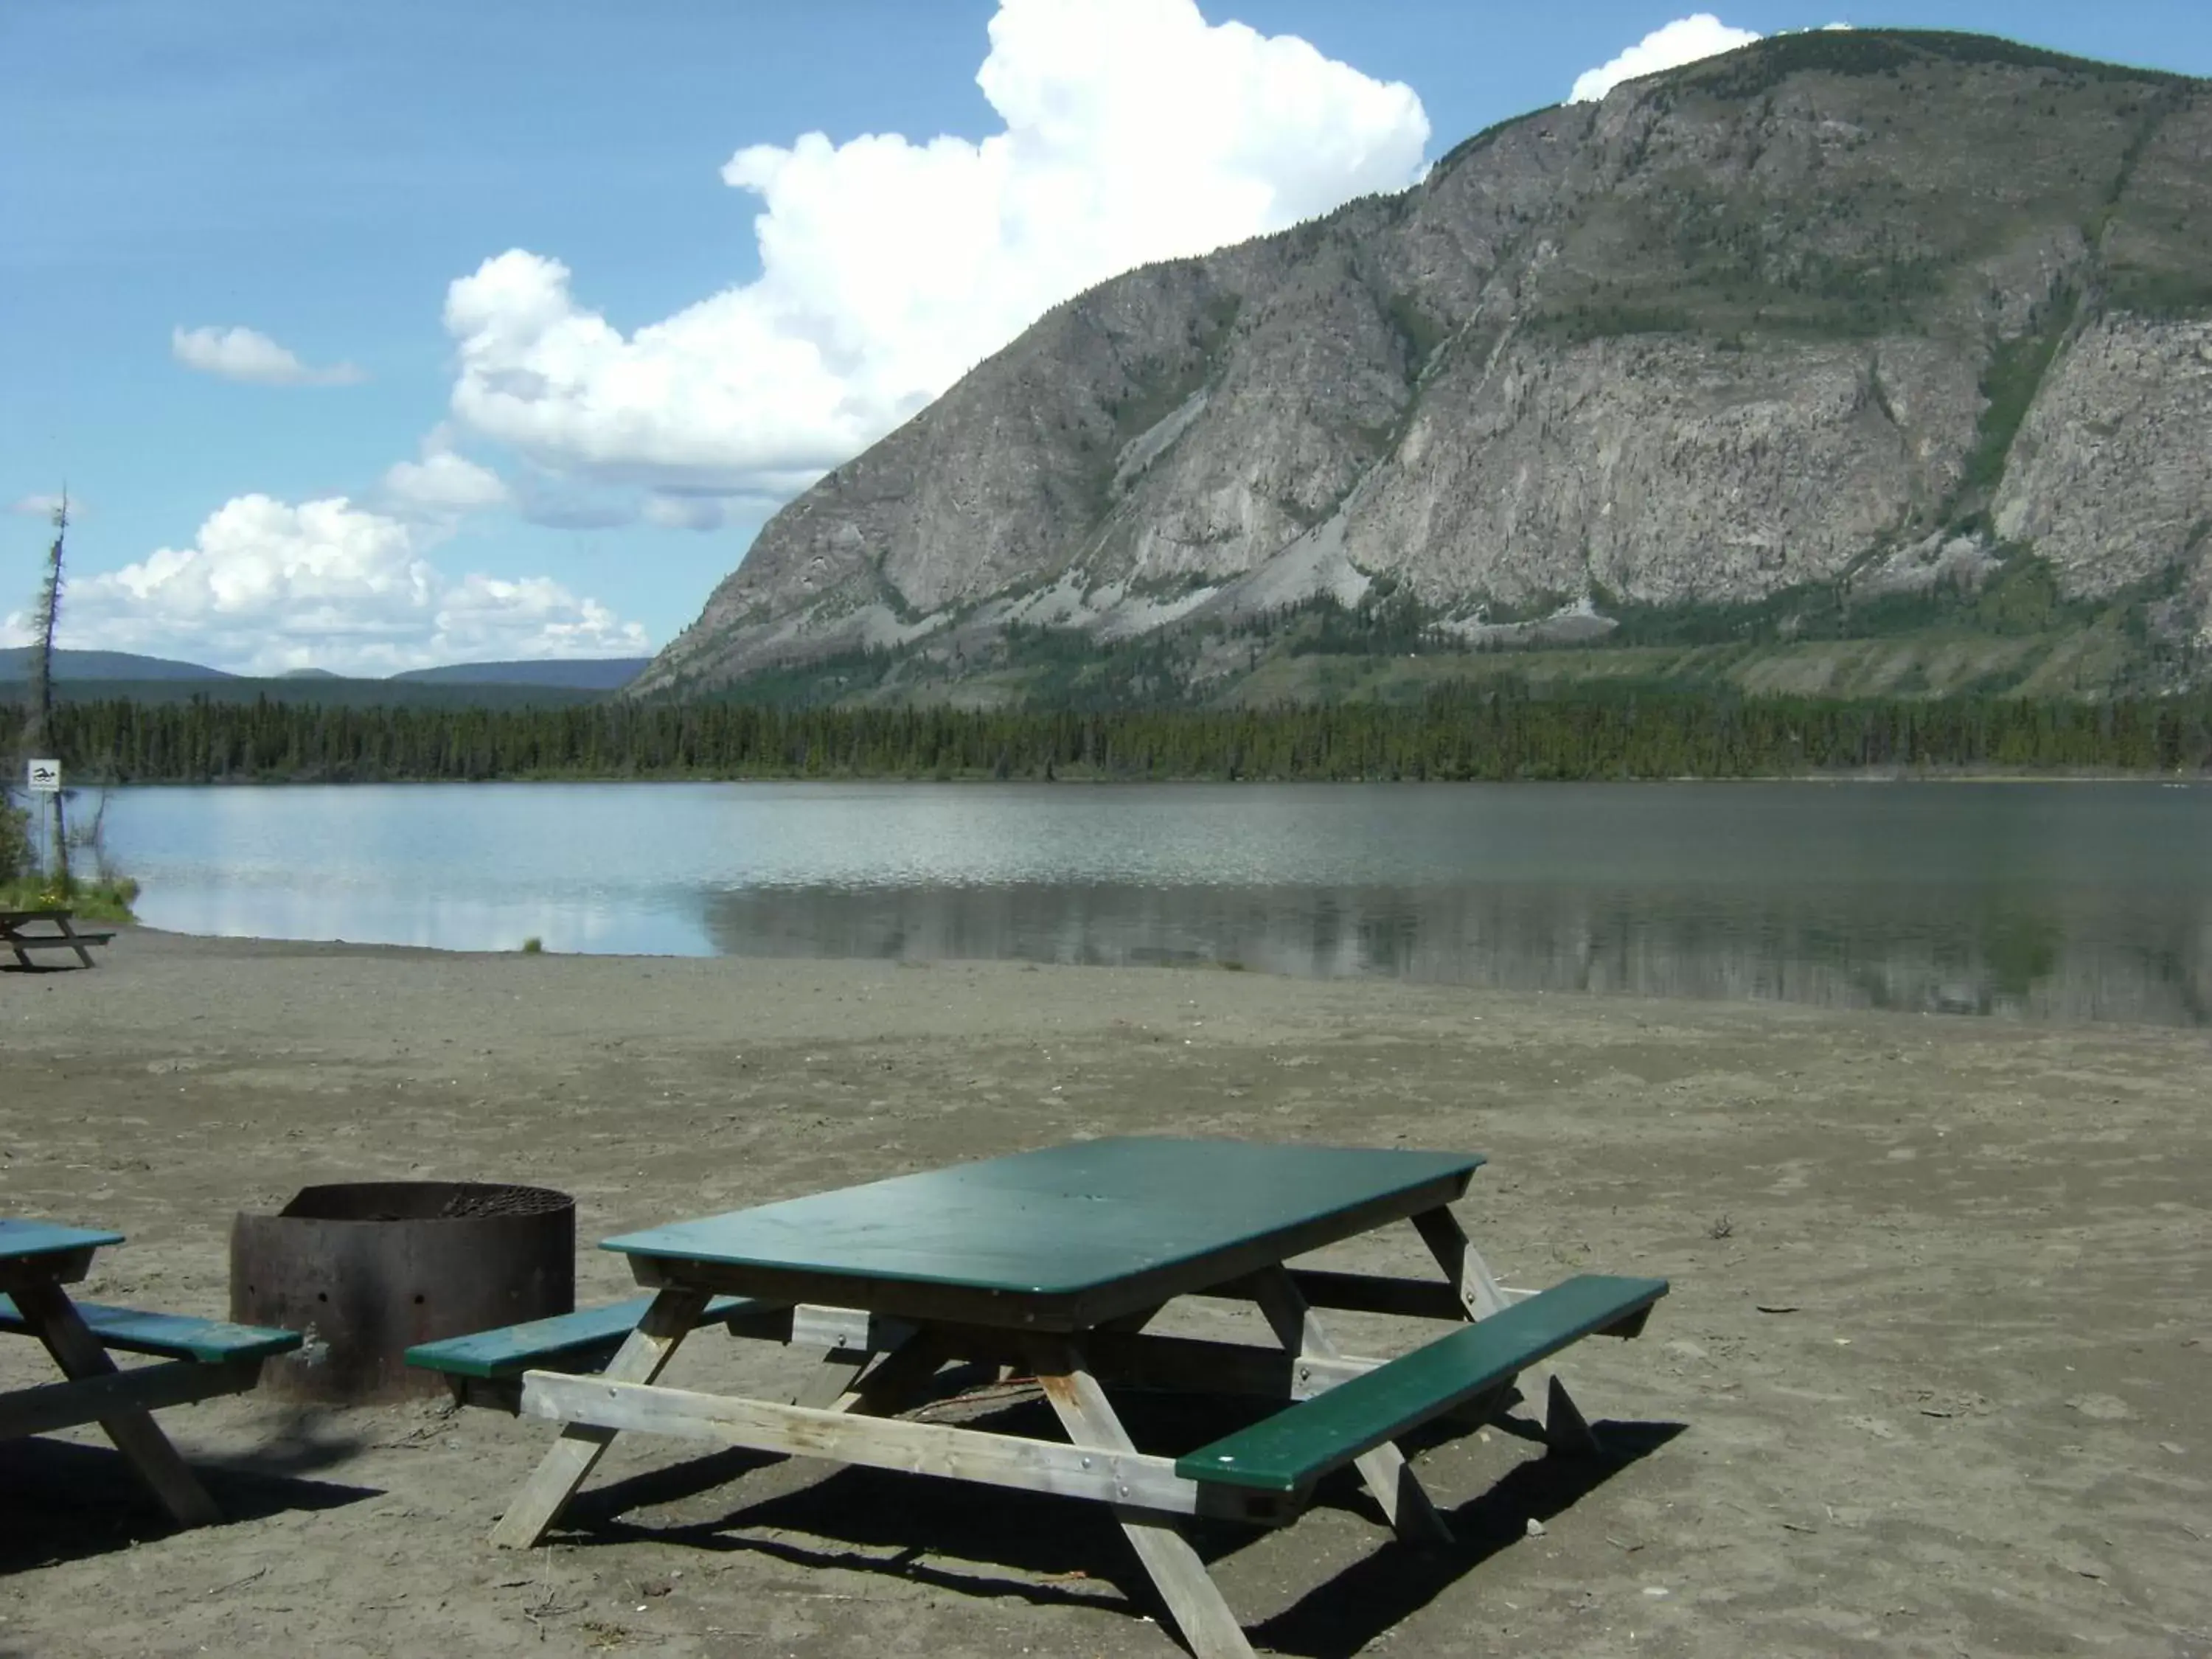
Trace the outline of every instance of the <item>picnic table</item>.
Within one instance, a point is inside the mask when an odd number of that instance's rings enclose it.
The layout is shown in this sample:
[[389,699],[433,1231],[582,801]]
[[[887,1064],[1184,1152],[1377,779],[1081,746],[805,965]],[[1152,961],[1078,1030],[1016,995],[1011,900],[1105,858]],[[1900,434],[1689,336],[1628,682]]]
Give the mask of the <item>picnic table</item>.
[[[618,1431],[640,1431],[1088,1499],[1109,1505],[1193,1651],[1204,1659],[1252,1653],[1239,1624],[1182,1530],[1193,1516],[1279,1526],[1296,1519],[1323,1476],[1352,1465],[1401,1536],[1442,1541],[1449,1531],[1395,1441],[1442,1414],[1479,1424],[1504,1406],[1518,1374],[1588,1334],[1636,1334],[1666,1282],[1583,1274],[1542,1292],[1503,1292],[1449,1209],[1483,1160],[1475,1155],[1139,1137],[1093,1140],[908,1176],[624,1235],[601,1246],[626,1255],[649,1298],[416,1348],[410,1362],[446,1371],[459,1397],[558,1423],[560,1437],[493,1530],[496,1545],[536,1545]],[[655,1382],[689,1332],[709,1325],[824,1350],[822,1380],[797,1404],[691,1392]],[[1067,1438],[1066,1443],[896,1415],[921,1401],[942,1367],[982,1361],[995,1376],[1034,1376]],[[1139,1450],[1111,1401],[1124,1388],[1255,1395],[1289,1404],[1248,1428],[1178,1455]],[[1291,1268],[1291,1259],[1404,1220],[1413,1223],[1443,1278],[1400,1278]],[[1344,1354],[1317,1311],[1330,1308],[1452,1321],[1452,1333],[1389,1362]],[[1145,1328],[1170,1301],[1193,1294],[1256,1303],[1280,1346],[1161,1335]],[[1555,1376],[1544,1431],[1555,1449],[1591,1450],[1591,1431]]]
[[[252,1389],[265,1358],[301,1346],[299,1334],[73,1301],[64,1286],[83,1280],[97,1250],[124,1242],[120,1233],[0,1217],[0,1333],[36,1336],[46,1347],[65,1379],[0,1395],[0,1441],[96,1422],[178,1522],[189,1525],[220,1519],[216,1505],[149,1414],[155,1409]],[[154,1356],[164,1363],[120,1370],[109,1351]]]
[[[107,945],[113,938],[112,932],[81,932],[73,927],[73,913],[64,908],[0,910],[0,944],[10,947],[19,967],[33,967],[30,951],[60,949],[73,951],[84,968],[94,966],[88,946]],[[46,931],[29,931],[33,923],[46,923]]]

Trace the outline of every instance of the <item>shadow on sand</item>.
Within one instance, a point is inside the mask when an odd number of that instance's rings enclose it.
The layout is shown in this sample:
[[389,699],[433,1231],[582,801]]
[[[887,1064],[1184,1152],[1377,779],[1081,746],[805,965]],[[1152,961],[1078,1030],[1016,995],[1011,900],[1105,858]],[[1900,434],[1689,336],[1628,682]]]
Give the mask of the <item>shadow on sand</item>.
[[[179,1531],[120,1454],[105,1443],[90,1444],[35,1437],[0,1443],[0,1488],[9,1498],[0,1508],[0,1577],[27,1569],[106,1554]],[[216,1457],[187,1454],[189,1462],[223,1513],[222,1525],[261,1519],[286,1512],[332,1509],[379,1494],[380,1490],[310,1478],[313,1472],[355,1457],[366,1443],[357,1437],[314,1432],[302,1419],[288,1418],[262,1445],[246,1454]]]
[[[790,1461],[771,1455],[732,1449],[641,1474],[578,1495],[558,1528],[565,1541],[582,1547],[653,1541],[895,1577],[950,1593],[1047,1606],[1098,1606],[1105,1589],[1118,1592],[1131,1615],[1146,1614],[1173,1628],[1152,1586],[1103,1506],[861,1468],[846,1468],[809,1480],[797,1462],[756,1499],[695,1518],[630,1520],[634,1511],[696,1504],[727,1481]],[[1267,1620],[1247,1627],[1259,1646],[1311,1659],[1353,1655],[1485,1561],[1524,1539],[1528,1518],[1550,1519],[1684,1431],[1680,1423],[1596,1423],[1605,1451],[1594,1458],[1539,1457],[1517,1465],[1479,1497],[1446,1514],[1456,1540],[1449,1549],[1414,1549],[1378,1532],[1376,1548]],[[1250,1420],[1250,1403],[1131,1395],[1116,1402],[1139,1445],[1198,1444]],[[1058,1424],[1042,1402],[1027,1401],[969,1421],[1003,1433],[1058,1440]],[[1208,1563],[1235,1554],[1258,1534],[1235,1523],[1194,1522],[1187,1532]],[[1382,1528],[1380,1512],[1348,1470],[1321,1485],[1316,1505],[1351,1509]],[[1437,1425],[1406,1444],[1409,1453],[1460,1437],[1462,1431]],[[1533,1438],[1533,1427],[1508,1419],[1497,1426]]]

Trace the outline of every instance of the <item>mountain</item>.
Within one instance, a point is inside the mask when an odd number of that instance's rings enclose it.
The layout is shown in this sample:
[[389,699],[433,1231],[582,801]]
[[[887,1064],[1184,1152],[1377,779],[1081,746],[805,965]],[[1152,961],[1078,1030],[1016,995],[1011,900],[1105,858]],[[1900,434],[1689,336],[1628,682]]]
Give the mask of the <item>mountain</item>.
[[616,690],[629,684],[647,665],[647,658],[512,661],[459,664],[402,672],[391,677],[393,680],[445,684],[495,684],[549,687],[592,690]]
[[740,680],[813,695],[1025,696],[1113,668],[1122,696],[1238,686],[1312,692],[1311,662],[1515,650],[1606,673],[1636,660],[1779,689],[2103,690],[2198,677],[2212,597],[2212,82],[2062,57],[1984,36],[1864,29],[1788,35],[1504,124],[1452,149],[1418,186],[1212,255],[1136,270],[1057,307],[919,415],[786,507],[634,689],[698,692]]
[[[96,680],[220,680],[234,678],[223,672],[191,663],[120,652],[62,649],[55,652],[57,682]],[[0,682],[30,680],[36,653],[32,647],[0,648]]]

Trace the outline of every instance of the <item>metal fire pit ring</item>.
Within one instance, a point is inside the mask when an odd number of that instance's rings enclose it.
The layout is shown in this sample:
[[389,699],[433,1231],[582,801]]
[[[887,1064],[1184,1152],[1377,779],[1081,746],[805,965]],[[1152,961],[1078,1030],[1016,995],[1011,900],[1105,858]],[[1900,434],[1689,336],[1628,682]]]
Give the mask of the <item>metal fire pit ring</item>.
[[405,1367],[402,1355],[415,1344],[573,1311],[574,1304],[574,1207],[569,1194],[542,1188],[476,1182],[337,1182],[304,1188],[276,1214],[238,1213],[231,1234],[231,1318],[238,1322],[300,1330],[307,1339],[301,1349],[265,1364],[261,1387],[279,1398],[331,1403],[386,1401],[444,1393],[442,1378]]

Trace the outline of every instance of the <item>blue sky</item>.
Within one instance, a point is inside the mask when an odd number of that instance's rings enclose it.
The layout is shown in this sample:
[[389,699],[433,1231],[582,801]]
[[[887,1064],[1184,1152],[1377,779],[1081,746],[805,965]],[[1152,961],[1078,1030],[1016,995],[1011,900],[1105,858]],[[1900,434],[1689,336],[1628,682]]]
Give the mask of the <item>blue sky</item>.
[[1717,23],[1680,24],[1692,5],[1600,0],[1568,8],[1413,0],[837,0],[785,3],[246,0],[12,0],[0,26],[0,348],[10,392],[1,415],[1,610],[17,636],[48,532],[36,507],[64,483],[83,507],[70,540],[77,587],[66,640],[269,671],[308,665],[369,672],[475,656],[627,654],[659,646],[686,623],[777,502],[897,422],[1055,300],[1132,263],[1238,239],[1416,175],[1422,161],[1497,118],[1563,99],[1580,76],[1662,30],[1687,47],[1839,21],[1992,31],[2084,54],[2212,75],[2212,9],[2196,0],[2104,5],[1901,0],[1869,16],[1847,3],[1718,4]]

